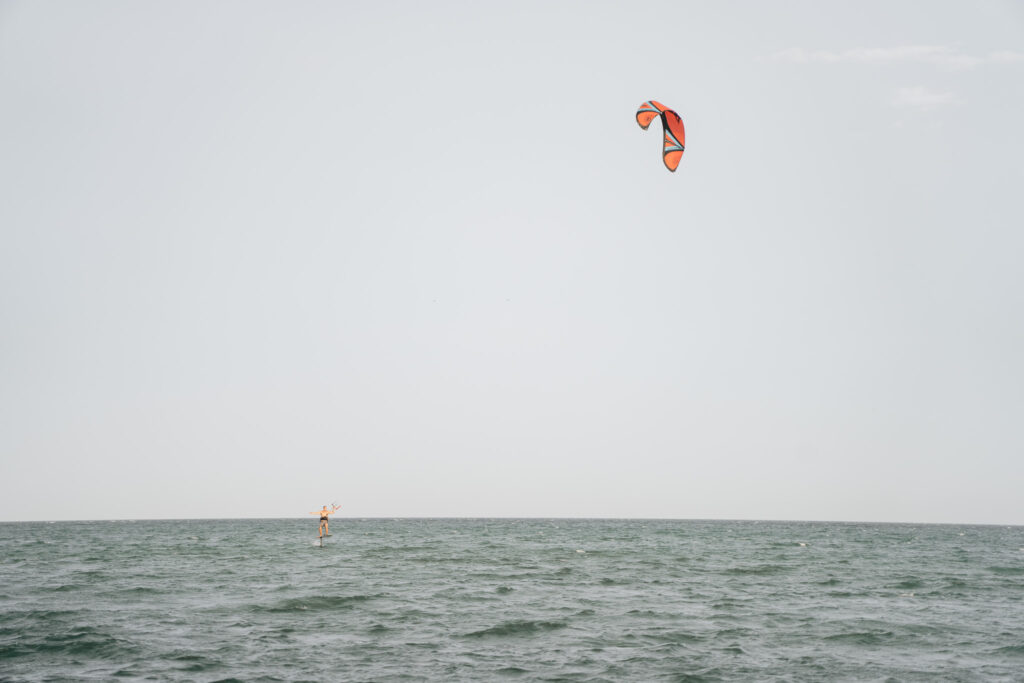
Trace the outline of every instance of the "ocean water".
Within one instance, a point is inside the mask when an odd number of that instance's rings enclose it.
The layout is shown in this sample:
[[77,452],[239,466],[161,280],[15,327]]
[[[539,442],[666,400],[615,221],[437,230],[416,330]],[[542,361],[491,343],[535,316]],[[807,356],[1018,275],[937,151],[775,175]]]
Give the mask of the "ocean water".
[[1024,527],[650,520],[362,520],[335,518],[324,548],[316,545],[316,520],[224,520],[0,524],[0,681],[100,680],[259,681],[539,680],[544,681],[886,681],[1024,681]]

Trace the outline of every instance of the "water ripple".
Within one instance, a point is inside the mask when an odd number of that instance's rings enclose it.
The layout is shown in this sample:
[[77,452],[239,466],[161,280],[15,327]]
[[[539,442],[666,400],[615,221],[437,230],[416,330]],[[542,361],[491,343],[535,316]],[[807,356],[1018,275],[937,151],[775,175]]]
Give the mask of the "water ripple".
[[45,525],[23,524],[0,524],[0,679],[17,681],[138,679],[214,681],[425,680],[679,681],[1017,680],[1023,662],[1024,528],[756,522],[569,520],[339,520],[322,549],[305,520],[212,521],[71,523]]

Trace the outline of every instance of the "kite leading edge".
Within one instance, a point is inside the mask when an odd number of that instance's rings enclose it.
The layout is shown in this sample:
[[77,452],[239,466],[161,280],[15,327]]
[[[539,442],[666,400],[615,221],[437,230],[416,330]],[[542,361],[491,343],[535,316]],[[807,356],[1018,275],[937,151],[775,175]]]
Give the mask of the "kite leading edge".
[[656,101],[652,100],[642,103],[636,114],[636,119],[641,128],[646,130],[655,118],[660,117],[662,121],[664,134],[663,159],[666,167],[673,172],[678,168],[685,146],[685,132],[682,120],[676,112]]

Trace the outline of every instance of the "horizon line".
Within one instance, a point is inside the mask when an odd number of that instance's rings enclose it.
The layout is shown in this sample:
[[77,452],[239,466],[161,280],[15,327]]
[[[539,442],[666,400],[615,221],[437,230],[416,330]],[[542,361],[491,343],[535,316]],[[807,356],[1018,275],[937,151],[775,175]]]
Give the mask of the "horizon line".
[[[567,517],[553,516],[353,516],[336,518],[332,521],[377,521],[381,520],[404,521],[484,521],[488,520],[571,521],[651,521],[783,523],[833,524],[853,524],[943,526],[987,526],[1024,527],[1024,523],[982,522],[933,522],[911,521],[880,521],[837,519],[778,519],[670,517],[618,517],[584,516]],[[48,520],[0,520],[0,524],[50,524],[104,522],[168,522],[231,521],[271,521],[294,520],[310,521],[308,517],[164,517],[142,518],[104,518]]]

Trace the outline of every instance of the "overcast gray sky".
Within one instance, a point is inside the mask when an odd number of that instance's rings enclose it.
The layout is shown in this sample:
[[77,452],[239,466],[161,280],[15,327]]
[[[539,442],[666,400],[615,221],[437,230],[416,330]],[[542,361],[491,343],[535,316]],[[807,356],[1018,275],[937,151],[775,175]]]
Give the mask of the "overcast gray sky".
[[[0,519],[296,516],[335,500],[348,516],[590,516],[1024,523],[1024,162],[1024,3],[988,2],[201,2],[16,2],[0,1]],[[641,132],[633,113],[652,97],[679,111],[687,127],[687,150],[675,175],[662,166],[660,124]]]

